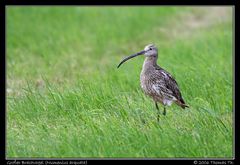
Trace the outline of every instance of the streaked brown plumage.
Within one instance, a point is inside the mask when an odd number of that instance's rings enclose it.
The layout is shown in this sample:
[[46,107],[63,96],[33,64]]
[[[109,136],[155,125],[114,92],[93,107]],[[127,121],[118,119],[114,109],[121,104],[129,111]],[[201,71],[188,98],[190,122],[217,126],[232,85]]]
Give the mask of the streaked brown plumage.
[[[166,115],[166,111],[165,106],[169,106],[174,102],[183,108],[188,107],[183,99],[177,83],[170,73],[169,73],[159,66],[157,65],[158,51],[156,47],[152,44],[148,44],[144,49],[144,50],[136,54],[130,56],[124,59],[123,60],[118,66],[119,68],[122,63],[123,63],[129,59],[137,56],[140,55],[144,54],[146,58],[145,59],[141,73],[140,77],[141,87],[146,95],[150,96],[155,102],[156,107],[159,111],[159,109],[157,104],[158,102],[164,105],[164,110],[163,114]],[[158,116],[158,121],[159,119],[159,114]]]

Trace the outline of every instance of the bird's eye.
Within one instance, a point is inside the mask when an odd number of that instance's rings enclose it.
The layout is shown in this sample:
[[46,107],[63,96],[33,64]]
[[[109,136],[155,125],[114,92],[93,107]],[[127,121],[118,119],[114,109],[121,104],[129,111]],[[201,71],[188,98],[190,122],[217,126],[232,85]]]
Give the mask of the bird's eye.
[[149,48],[149,50],[152,50],[152,48]]

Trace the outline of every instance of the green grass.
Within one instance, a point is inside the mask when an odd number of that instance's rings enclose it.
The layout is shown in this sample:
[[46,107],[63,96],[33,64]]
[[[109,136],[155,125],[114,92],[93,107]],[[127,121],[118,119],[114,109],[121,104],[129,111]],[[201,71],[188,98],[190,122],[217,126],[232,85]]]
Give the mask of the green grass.
[[[216,21],[211,24],[197,28],[184,28],[186,20],[179,18],[188,18],[190,14],[200,17],[208,14],[204,11],[195,8],[179,7],[7,7],[7,157],[96,157],[115,158],[128,157],[181,158],[206,157],[233,157],[233,135],[232,60],[232,24],[231,19],[220,22]],[[115,68],[122,58],[143,49],[148,43],[155,43],[159,48],[159,56],[158,63],[175,77],[180,87],[183,96],[190,108],[183,110],[175,105],[168,108],[166,117],[161,114],[159,124],[156,119],[156,111],[153,101],[142,93],[138,80],[144,58],[139,57],[128,62],[119,69]],[[172,35],[175,30],[177,35]]]

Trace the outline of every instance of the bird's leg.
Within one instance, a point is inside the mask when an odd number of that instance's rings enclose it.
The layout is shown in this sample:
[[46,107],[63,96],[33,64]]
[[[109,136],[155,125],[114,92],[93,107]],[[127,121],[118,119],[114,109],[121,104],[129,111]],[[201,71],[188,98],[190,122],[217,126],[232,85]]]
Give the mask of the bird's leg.
[[166,115],[166,106],[164,104],[164,108],[163,115]]
[[155,102],[156,107],[157,111],[157,120],[159,123],[159,108],[157,104],[157,102]]

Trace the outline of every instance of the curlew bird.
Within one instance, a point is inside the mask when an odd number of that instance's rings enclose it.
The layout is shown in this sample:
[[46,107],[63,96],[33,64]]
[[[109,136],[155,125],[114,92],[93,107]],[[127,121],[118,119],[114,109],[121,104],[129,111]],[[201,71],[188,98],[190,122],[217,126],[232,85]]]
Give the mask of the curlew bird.
[[185,109],[185,107],[188,107],[183,99],[177,83],[170,73],[169,73],[159,66],[157,65],[158,53],[158,49],[152,44],[148,44],[144,49],[144,50],[137,53],[129,56],[125,58],[119,63],[118,68],[125,62],[130,59],[140,55],[145,55],[145,59],[140,76],[141,87],[146,95],[150,96],[154,101],[155,103],[156,108],[158,112],[157,115],[157,119],[159,122],[159,108],[157,103],[159,102],[159,103],[163,104],[164,108],[163,115],[166,115],[166,106],[169,106],[174,102],[178,105]]

